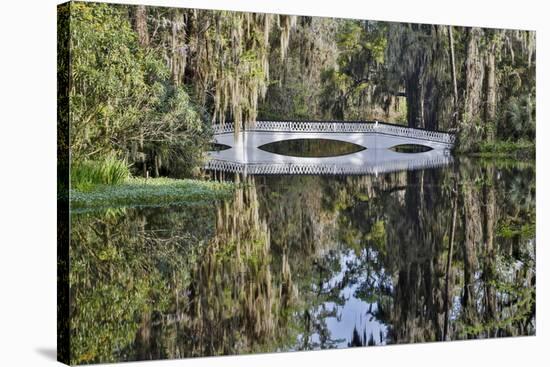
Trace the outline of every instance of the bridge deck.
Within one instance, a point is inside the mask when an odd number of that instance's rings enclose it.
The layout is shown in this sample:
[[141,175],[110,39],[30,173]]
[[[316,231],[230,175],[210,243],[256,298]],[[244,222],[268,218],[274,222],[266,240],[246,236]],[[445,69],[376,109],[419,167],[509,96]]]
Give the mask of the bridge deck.
[[[449,151],[454,142],[454,134],[407,128],[402,126],[370,122],[302,122],[258,121],[255,125],[236,135],[232,124],[216,125],[214,139],[216,143],[227,145],[230,149],[208,153],[210,158],[205,168],[215,170],[254,174],[374,174],[393,171],[424,168],[445,165],[452,161]],[[288,156],[271,153],[257,148],[265,144],[292,139],[330,139],[354,143],[368,149],[342,156],[317,158]],[[422,153],[399,153],[389,148],[403,144],[419,144],[433,149]]]
[[[454,144],[455,138],[454,134],[446,132],[428,130],[408,127],[401,125],[367,121],[363,122],[329,121],[258,121],[253,125],[246,128],[245,131],[261,131],[298,133],[296,132],[319,133],[370,133],[387,134],[449,144],[449,148]],[[214,134],[234,132],[235,128],[233,123],[227,123],[214,125]]]

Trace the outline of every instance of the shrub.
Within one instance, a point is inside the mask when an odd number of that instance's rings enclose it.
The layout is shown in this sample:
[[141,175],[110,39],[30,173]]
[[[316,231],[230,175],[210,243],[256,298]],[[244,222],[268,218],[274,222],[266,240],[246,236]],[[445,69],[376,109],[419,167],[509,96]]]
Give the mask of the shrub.
[[516,139],[520,138],[535,139],[536,118],[536,110],[535,99],[529,94],[518,97],[512,97],[505,105],[502,113],[502,117],[499,122],[499,133],[500,137],[508,139],[511,138]]

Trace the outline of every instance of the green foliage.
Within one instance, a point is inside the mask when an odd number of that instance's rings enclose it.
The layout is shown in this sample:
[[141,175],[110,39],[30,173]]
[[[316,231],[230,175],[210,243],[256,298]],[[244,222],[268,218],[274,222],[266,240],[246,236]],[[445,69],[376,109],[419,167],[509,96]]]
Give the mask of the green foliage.
[[[514,335],[514,330],[527,328],[535,315],[536,297],[536,285],[521,278],[527,276],[534,276],[535,266],[534,246],[529,244],[519,247],[513,256],[498,254],[495,263],[494,278],[488,281],[487,287],[494,290],[496,297],[508,305],[508,309],[503,309],[498,316],[472,323],[466,323],[461,333],[461,337],[501,335]],[[525,229],[531,225],[527,224],[522,226],[522,230],[512,235],[515,241],[521,241],[525,244],[531,239],[535,237],[534,222],[533,227]],[[510,240],[508,229],[501,226],[498,231],[502,241]]]
[[376,221],[373,225],[370,232],[367,236],[367,240],[372,242],[373,246],[380,252],[385,253],[386,239],[387,238],[385,225],[384,221]]
[[395,123],[398,123],[403,125],[407,125],[407,104],[406,99],[404,100],[399,102],[399,103],[396,109],[398,114],[395,118]]
[[499,120],[498,129],[499,136],[503,139],[513,139],[526,138],[534,141],[535,136],[536,114],[536,106],[535,99],[528,95],[523,95],[518,97],[514,96],[509,99],[505,105],[502,118]]
[[336,43],[338,50],[337,66],[325,69],[322,74],[321,79],[323,87],[321,97],[321,105],[324,110],[330,112],[336,119],[366,119],[367,114],[372,112],[377,106],[372,101],[374,86],[380,82],[382,66],[384,62],[387,43],[386,27],[385,23],[379,22],[344,20],[340,24],[336,37]]
[[108,185],[95,186],[91,191],[71,190],[71,209],[77,209],[111,207],[142,206],[156,206],[169,205],[186,202],[211,201],[226,198],[234,189],[234,184],[223,182],[190,180],[190,179],[178,180],[180,179],[160,178],[149,179],[141,178],[131,178],[116,186]]
[[[335,66],[337,54],[335,47],[335,37],[337,20],[329,18],[309,17],[298,17],[299,21],[289,34],[288,49],[283,53],[280,48],[272,48],[269,57],[269,81],[266,98],[260,101],[259,108],[259,118],[280,120],[291,119],[309,120],[316,119],[329,119],[334,117],[323,112],[320,106],[319,100],[322,88],[321,79],[321,74],[324,69]],[[277,42],[282,37],[276,32],[272,32],[270,44]]]
[[160,54],[153,49],[144,48],[139,45],[136,32],[131,28],[127,8],[115,5],[74,3],[71,9],[71,28],[72,86],[70,93],[71,129],[71,152],[73,161],[78,162],[114,154],[126,157],[137,173],[143,174],[153,166],[152,175],[159,175],[161,170],[175,176],[189,176],[202,161],[202,156],[211,133],[204,123],[200,114],[184,88],[173,84],[170,79],[170,73]]
[[[365,71],[364,68],[373,65],[368,65],[369,62],[374,63],[383,64],[387,45],[387,39],[385,35],[385,24],[381,22],[347,20],[342,22],[341,27],[337,35],[336,39],[340,52],[340,56],[338,62],[342,71],[352,74],[354,69],[356,73],[361,73]],[[353,59],[357,59],[358,63],[348,62]]]
[[312,91],[304,84],[297,82],[292,83],[288,81],[283,85],[270,87],[266,100],[270,102],[261,104],[259,112],[260,119],[269,120],[284,120],[289,119],[304,120],[313,119],[320,116],[315,116],[314,112],[308,104],[308,100],[313,97],[309,96]]
[[88,160],[77,162],[73,162],[70,172],[71,180],[71,186],[73,190],[88,191],[92,189],[97,185],[117,185],[125,182],[129,175],[129,165],[124,161],[116,159],[114,156],[110,156],[102,160],[96,161],[92,160]]
[[[148,328],[147,315],[167,315],[175,313],[172,298],[175,293],[183,294],[192,279],[191,272],[197,261],[202,244],[212,235],[215,220],[210,205],[196,206],[189,205],[173,211],[169,208],[143,209],[120,209],[115,212],[111,211],[90,213],[72,213],[71,220],[72,233],[70,250],[71,328],[71,364],[117,362],[123,360],[132,360],[138,358],[131,349],[135,342],[140,328]],[[148,226],[144,226],[146,219]]]
[[530,317],[536,301],[536,291],[535,287],[514,286],[504,283],[497,283],[493,285],[512,303],[515,312],[508,316],[501,319],[487,321],[465,326],[461,334],[462,338],[484,335],[492,335],[500,330],[512,330],[522,324]]
[[[209,145],[212,132],[210,128],[203,123],[201,116],[188,94],[183,88],[166,85],[159,96],[152,111],[148,114],[148,126],[144,129],[145,135],[144,150],[148,158],[148,163],[157,171],[152,173],[155,176],[159,176],[162,170],[172,176],[177,177],[188,177],[196,174],[198,167],[202,166],[204,157],[203,153]],[[137,166],[135,171],[139,171]]]
[[471,151],[478,152],[474,154],[483,157],[518,157],[532,159],[535,157],[535,143],[536,142],[524,139],[518,140],[507,140],[487,141],[483,141],[476,144],[471,148]]
[[[535,33],[530,31],[494,30],[480,29],[478,42],[474,42],[467,50],[460,50],[458,55],[470,56],[470,60],[478,64],[478,68],[485,69],[486,76],[484,80],[478,80],[484,74],[473,73],[470,78],[474,85],[480,86],[477,90],[464,91],[472,96],[467,110],[474,115],[465,118],[459,126],[459,150],[465,152],[486,153],[483,149],[484,141],[488,140],[492,144],[494,140],[507,141],[527,140],[532,142],[534,147],[536,124],[536,92]],[[494,59],[494,65],[488,67],[481,62],[481,57],[486,57]],[[521,155],[534,159],[534,148],[533,150]],[[490,95],[494,95],[494,100],[484,99]],[[488,80],[493,80],[492,86],[489,86]]]
[[149,60],[139,48],[136,35],[124,15],[121,8],[103,4],[73,3],[71,9],[71,55],[72,87],[70,95],[71,127],[71,151],[73,160],[79,160],[88,155],[106,154],[124,147],[126,136],[129,132],[134,133],[141,116],[145,111],[149,99],[153,97],[152,89],[147,83],[146,77],[149,66]]
[[530,215],[522,221],[516,220],[509,220],[499,223],[496,233],[500,238],[505,239],[524,239],[535,238],[536,234],[536,225],[534,215]]

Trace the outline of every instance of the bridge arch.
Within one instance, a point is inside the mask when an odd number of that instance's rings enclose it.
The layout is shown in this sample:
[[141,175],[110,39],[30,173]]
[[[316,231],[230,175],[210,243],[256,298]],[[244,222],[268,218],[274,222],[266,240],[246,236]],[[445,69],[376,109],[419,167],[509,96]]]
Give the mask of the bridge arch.
[[324,138],[321,139],[311,138],[305,139],[290,139],[280,140],[257,146],[258,149],[268,152],[287,156],[306,157],[319,158],[343,156],[359,152],[366,149],[366,147],[340,139]]

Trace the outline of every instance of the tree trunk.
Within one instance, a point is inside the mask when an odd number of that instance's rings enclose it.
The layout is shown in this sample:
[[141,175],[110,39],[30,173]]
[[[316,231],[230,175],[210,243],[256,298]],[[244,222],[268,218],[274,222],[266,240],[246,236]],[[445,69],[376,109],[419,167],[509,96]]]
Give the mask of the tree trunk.
[[535,36],[535,32],[533,31],[527,31],[528,33],[528,68],[530,68],[532,63],[532,59],[534,50],[536,45],[534,44],[536,43]]
[[[138,38],[139,45],[143,48],[147,48],[149,45],[149,37],[147,23],[147,10],[146,6],[142,5],[137,5],[135,12],[134,21],[134,25]],[[143,132],[140,133],[139,148],[141,152],[141,157],[142,173],[144,177],[147,177],[147,168],[146,157],[144,149],[144,136]]]
[[496,45],[493,43],[490,48],[487,57],[487,89],[486,94],[487,98],[485,106],[485,117],[487,125],[486,133],[486,137],[488,141],[494,140],[495,123],[496,113],[496,89],[495,66],[495,53]]
[[483,274],[485,282],[485,294],[486,322],[494,321],[496,314],[496,292],[495,287],[492,282],[496,280],[496,273],[494,235],[496,228],[497,208],[495,188],[496,180],[493,166],[486,169],[486,178],[489,184],[484,186],[484,235],[485,249],[483,265],[484,264]]
[[463,223],[463,231],[464,235],[463,242],[464,288],[463,287],[462,303],[465,323],[472,326],[477,320],[477,311],[475,301],[475,288],[474,284],[475,274],[478,270],[478,263],[477,246],[480,242],[482,238],[482,226],[480,222],[481,214],[480,209],[481,199],[478,194],[478,190],[474,187],[474,183],[470,180],[466,180],[461,189],[463,215],[462,219]]
[[159,177],[160,175],[159,169],[160,167],[160,159],[158,155],[159,154],[155,154],[154,159],[154,177]]
[[480,111],[484,71],[482,55],[480,54],[479,45],[482,32],[481,28],[470,28],[468,31],[468,36],[467,53],[465,63],[465,90],[464,113],[464,117],[463,122],[471,126],[476,118],[480,118]]
[[455,128],[457,127],[458,115],[458,93],[456,73],[456,68],[454,47],[454,43],[453,30],[452,26],[448,26],[448,33],[450,52],[451,74],[453,85],[453,103],[454,101],[452,120],[452,127]]
[[449,312],[450,292],[449,288],[450,286],[451,270],[453,253],[455,232],[457,213],[457,199],[458,191],[457,183],[455,182],[452,195],[454,196],[452,207],[453,207],[451,223],[449,239],[447,261],[446,267],[445,290],[445,303],[444,307],[445,309],[444,324],[443,341],[447,340],[448,336]]
[[407,110],[407,119],[409,127],[418,127],[420,124],[421,115],[421,111],[422,105],[421,106],[420,83],[420,72],[417,68],[412,74],[407,77],[405,88],[406,88]]
[[430,130],[439,130],[439,122],[438,115],[440,108],[440,94],[436,79],[430,76],[429,76],[427,80],[423,89],[422,109],[423,109],[422,119],[423,123],[420,127]]
[[143,177],[147,177],[147,166],[146,155],[144,149],[144,135],[141,131],[139,143],[139,147],[141,154],[141,159],[140,157],[142,167],[142,171]]
[[138,35],[138,41],[141,47],[147,47],[149,44],[149,38],[147,22],[147,10],[146,6],[142,5],[137,5],[135,12],[135,28]]

